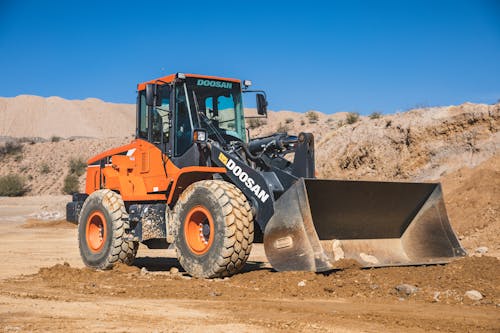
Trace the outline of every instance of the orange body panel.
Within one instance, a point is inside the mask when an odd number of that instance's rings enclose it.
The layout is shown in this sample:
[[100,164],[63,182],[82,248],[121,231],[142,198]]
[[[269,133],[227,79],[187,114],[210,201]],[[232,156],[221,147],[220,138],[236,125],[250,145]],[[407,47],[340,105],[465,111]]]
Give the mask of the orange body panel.
[[[137,89],[139,91],[145,90],[146,84],[152,84],[161,83],[163,82],[168,83],[172,82],[175,78],[176,77],[175,73],[167,76],[155,79],[145,82],[138,84]],[[212,76],[193,74],[183,74],[187,77],[192,77],[204,79],[209,79],[227,81],[238,83],[242,82],[241,81],[237,79],[231,78],[225,78]]]
[[86,187],[86,193],[89,194],[101,188],[106,188],[119,192],[124,201],[165,201],[169,203],[177,199],[180,192],[194,181],[211,178],[213,173],[224,173],[227,169],[217,167],[195,166],[178,169],[155,145],[140,139],[136,139],[127,145],[109,150],[88,160]]

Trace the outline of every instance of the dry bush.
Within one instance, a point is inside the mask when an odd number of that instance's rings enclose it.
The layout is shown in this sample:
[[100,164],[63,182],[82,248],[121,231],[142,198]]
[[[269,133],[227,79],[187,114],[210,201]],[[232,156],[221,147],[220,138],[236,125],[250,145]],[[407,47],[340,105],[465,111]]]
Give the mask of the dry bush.
[[370,119],[378,119],[383,115],[379,112],[372,112],[369,116]]
[[79,192],[79,181],[78,177],[74,174],[68,174],[65,178],[64,180],[63,193],[67,194],[71,194]]
[[76,158],[71,158],[69,162],[69,166],[70,170],[69,169],[70,174],[74,174],[79,177],[80,176],[84,174],[87,166],[86,162],[80,157]]
[[356,123],[359,119],[359,113],[355,112],[349,112],[346,117],[346,120],[347,124],[352,124]]
[[13,141],[8,141],[4,144],[0,146],[0,156],[13,155],[21,153],[23,148],[22,144],[17,140],[11,140]]
[[46,163],[42,163],[40,166],[40,173],[42,174],[46,174],[50,173],[51,170],[48,164]]
[[266,123],[263,119],[259,118],[251,118],[247,120],[248,127],[251,129],[254,129],[266,124]]
[[28,191],[24,179],[20,175],[14,174],[10,174],[8,175],[0,177],[0,196],[7,196],[11,197],[24,195]]
[[317,113],[313,111],[309,111],[305,114],[309,121],[309,123],[314,124],[312,123],[317,123],[319,117]]
[[50,140],[52,142],[59,142],[61,139],[61,137],[57,136],[52,136]]
[[285,120],[285,124],[289,124],[293,122],[295,120],[292,118],[286,118]]

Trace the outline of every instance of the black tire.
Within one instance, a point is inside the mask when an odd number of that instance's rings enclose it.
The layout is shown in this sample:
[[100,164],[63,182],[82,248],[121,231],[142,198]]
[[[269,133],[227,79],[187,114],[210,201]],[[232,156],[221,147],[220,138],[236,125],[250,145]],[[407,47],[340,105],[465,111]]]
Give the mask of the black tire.
[[[180,197],[174,208],[174,236],[178,259],[182,267],[192,276],[206,278],[224,277],[237,273],[245,264],[250,253],[254,234],[254,224],[250,206],[242,192],[233,184],[220,180],[206,180],[192,183]],[[199,222],[200,228],[200,247],[190,234],[191,227]],[[209,227],[210,232],[205,232]],[[204,242],[206,247],[202,247]]]
[[82,207],[79,219],[78,234],[80,254],[85,265],[95,268],[102,269],[111,269],[118,261],[129,265],[133,264],[138,248],[138,242],[125,241],[123,238],[125,234],[125,229],[128,228],[128,215],[126,211],[124,203],[120,195],[108,189],[94,191],[85,201]]

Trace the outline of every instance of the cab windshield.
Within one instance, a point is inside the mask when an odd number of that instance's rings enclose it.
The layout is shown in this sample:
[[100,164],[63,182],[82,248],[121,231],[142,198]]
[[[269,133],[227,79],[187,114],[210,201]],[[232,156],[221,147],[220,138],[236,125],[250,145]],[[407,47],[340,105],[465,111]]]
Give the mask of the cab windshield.
[[[187,77],[186,84],[192,110],[196,110],[200,113],[199,118],[200,123],[199,125],[207,130],[209,137],[216,139],[217,135],[214,130],[214,127],[227,141],[236,140],[246,141],[245,123],[244,120],[240,83],[201,78],[191,78]],[[210,122],[212,126],[206,124]]]

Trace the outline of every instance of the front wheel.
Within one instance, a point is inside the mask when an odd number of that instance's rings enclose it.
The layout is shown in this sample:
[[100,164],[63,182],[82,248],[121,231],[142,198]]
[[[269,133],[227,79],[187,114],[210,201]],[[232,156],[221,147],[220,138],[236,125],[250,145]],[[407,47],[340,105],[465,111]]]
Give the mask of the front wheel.
[[83,204],[79,219],[78,234],[80,254],[85,265],[95,268],[104,269],[110,269],[118,262],[122,262],[129,265],[133,264],[138,247],[138,242],[124,241],[125,230],[128,226],[128,215],[125,209],[124,203],[120,195],[108,189],[96,191],[89,196]]
[[175,243],[178,259],[183,268],[191,275],[196,277],[209,278],[228,276],[238,272],[245,264],[250,253],[253,240],[254,230],[253,218],[250,207],[243,193],[233,184],[219,180],[207,180],[194,183],[188,187],[180,197],[174,209],[175,235]]

